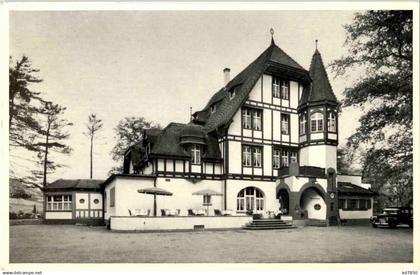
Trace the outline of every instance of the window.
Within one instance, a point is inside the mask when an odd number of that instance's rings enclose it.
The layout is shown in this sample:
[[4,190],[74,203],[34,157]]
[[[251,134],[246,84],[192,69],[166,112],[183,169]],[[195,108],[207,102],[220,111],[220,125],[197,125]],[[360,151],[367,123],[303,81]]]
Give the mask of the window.
[[334,113],[329,113],[328,120],[328,131],[331,132],[336,132],[336,117]]
[[254,167],[261,167],[262,165],[262,151],[261,147],[245,145],[242,148],[242,153],[243,161],[242,159],[243,166]]
[[251,147],[249,146],[243,146],[243,165],[246,166],[251,166],[252,162],[252,158]]
[[290,99],[289,98],[289,81],[282,80],[276,77],[273,77],[272,87],[272,91],[273,97],[280,98],[286,100]]
[[280,80],[278,78],[274,77],[273,76],[272,89],[273,97],[280,98]]
[[204,195],[203,198],[203,205],[207,205],[209,206],[213,205],[211,203],[211,196],[209,195]]
[[94,204],[99,204],[99,199],[94,199],[93,203],[94,201]]
[[261,131],[262,129],[262,111],[260,110],[248,108],[243,108],[242,111],[242,125],[244,129],[251,129]]
[[298,161],[297,154],[299,153],[295,152],[291,151],[293,152],[290,152],[290,163],[297,163]]
[[216,110],[216,105],[214,104],[212,105],[211,106],[211,113],[214,113]]
[[290,115],[286,114],[281,114],[281,133],[285,135],[288,135],[289,133],[289,127]]
[[65,211],[72,210],[72,196],[70,195],[56,195],[52,196],[47,196],[47,210],[54,211]]
[[229,91],[229,98],[232,99],[234,98],[236,93],[235,94],[235,89],[233,89]]
[[259,167],[263,166],[261,164],[262,157],[261,159],[261,147],[253,147],[253,166],[255,167]]
[[191,149],[192,163],[193,164],[197,165],[201,164],[201,158],[200,153],[201,153],[199,145],[195,144],[193,144]]
[[323,131],[323,114],[319,112],[314,112],[316,113],[311,114],[311,132],[316,132]]
[[289,82],[283,81],[281,81],[281,99],[288,100],[289,98]]
[[314,207],[314,209],[318,211],[319,210],[321,209],[321,205],[319,204],[315,204]]
[[110,189],[110,207],[114,207],[115,205],[115,187],[114,187]]
[[251,114],[251,109],[245,108],[243,109],[242,110],[242,116],[243,128],[246,129],[251,129],[252,125]]
[[345,210],[366,210],[371,209],[371,199],[339,199],[339,208]]
[[80,205],[81,204],[84,204],[85,202],[85,200],[83,198],[79,200]]
[[302,135],[306,134],[307,124],[306,116],[304,115],[303,114],[300,118],[300,134]]
[[287,151],[282,151],[281,154],[281,167],[288,167],[289,165],[289,152]]
[[251,211],[255,210],[259,211],[264,209],[264,196],[261,190],[257,188],[253,187],[246,187],[239,192],[237,196],[237,211]]
[[262,123],[261,122],[262,112],[259,110],[253,110],[253,129],[256,130],[261,130],[262,126],[261,128]]
[[280,168],[280,150],[276,149],[274,149],[273,152],[273,168]]

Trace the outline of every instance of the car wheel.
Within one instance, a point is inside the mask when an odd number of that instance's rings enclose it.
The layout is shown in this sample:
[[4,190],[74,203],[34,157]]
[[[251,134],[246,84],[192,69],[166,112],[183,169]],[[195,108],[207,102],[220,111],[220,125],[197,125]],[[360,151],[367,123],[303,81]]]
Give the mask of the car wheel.
[[396,225],[397,226],[395,222],[389,222],[389,227],[394,229],[395,227],[396,229]]
[[376,225],[378,224],[373,223],[372,222],[372,227],[375,228],[379,227]]

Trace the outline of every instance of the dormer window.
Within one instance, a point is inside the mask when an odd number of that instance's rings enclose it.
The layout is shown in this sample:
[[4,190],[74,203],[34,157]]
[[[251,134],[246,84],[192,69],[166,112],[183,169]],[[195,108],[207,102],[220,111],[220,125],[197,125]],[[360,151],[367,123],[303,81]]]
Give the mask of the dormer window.
[[214,113],[216,110],[216,104],[211,105],[211,106],[210,110],[211,108],[211,113]]
[[229,91],[229,98],[230,100],[234,98],[235,96],[235,89],[233,89]]
[[191,148],[191,160],[192,164],[199,165],[201,164],[201,153],[200,146],[196,144],[193,144]]
[[289,81],[281,80],[281,79],[277,77],[273,77],[272,84],[272,93],[273,97],[282,99],[287,100],[289,99]]

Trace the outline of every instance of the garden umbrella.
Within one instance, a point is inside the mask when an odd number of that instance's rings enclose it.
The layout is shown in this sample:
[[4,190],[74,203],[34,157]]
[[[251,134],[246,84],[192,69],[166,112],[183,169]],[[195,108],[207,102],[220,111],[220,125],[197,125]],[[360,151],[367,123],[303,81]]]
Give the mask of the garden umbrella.
[[[194,195],[211,196],[222,196],[223,194],[213,190],[209,189],[205,189],[203,190],[202,190],[192,193]],[[206,204],[207,208],[207,215],[209,215],[209,204]]]
[[168,196],[172,196],[174,194],[161,188],[155,187],[151,187],[149,188],[140,189],[139,188],[138,193],[149,194],[154,195],[154,216],[157,216],[157,208],[156,199],[156,195]]

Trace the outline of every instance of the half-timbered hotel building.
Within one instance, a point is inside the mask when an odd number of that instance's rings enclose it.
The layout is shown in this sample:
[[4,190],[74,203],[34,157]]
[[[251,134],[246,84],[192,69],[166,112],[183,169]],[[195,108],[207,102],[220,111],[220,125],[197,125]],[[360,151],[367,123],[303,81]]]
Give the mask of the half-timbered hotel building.
[[[150,215],[163,215],[165,209],[176,209],[181,216],[191,214],[191,209],[200,209],[207,206],[210,215],[229,209],[233,215],[243,215],[251,213],[259,213],[266,215],[280,211],[298,221],[316,221],[333,225],[345,220],[366,221],[372,214],[372,198],[374,194],[370,189],[370,185],[362,182],[361,176],[344,175],[337,173],[338,117],[338,102],[328,79],[320,53],[317,48],[312,57],[309,71],[302,67],[272,41],[270,46],[248,66],[231,80],[229,68],[224,69],[225,85],[213,95],[203,109],[194,113],[189,123],[171,123],[163,129],[147,129],[139,142],[127,150],[124,159],[124,173],[112,175],[101,186],[104,203],[103,214],[104,219],[131,215],[132,209],[147,209]],[[138,189],[156,187],[172,192],[173,196],[157,197],[139,193]],[[197,196],[193,194],[201,190],[211,190],[220,196]]]

